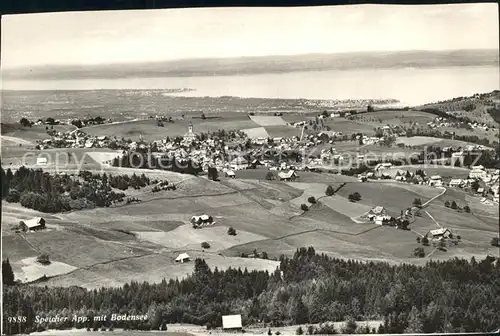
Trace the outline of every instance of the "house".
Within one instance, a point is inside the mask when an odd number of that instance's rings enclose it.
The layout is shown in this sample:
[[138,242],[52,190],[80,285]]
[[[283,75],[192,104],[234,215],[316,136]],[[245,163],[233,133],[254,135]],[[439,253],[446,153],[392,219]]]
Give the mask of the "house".
[[445,238],[449,238],[451,234],[450,230],[449,230],[445,228],[439,228],[441,229],[430,230],[426,235],[426,237],[433,239],[438,240]]
[[278,176],[280,180],[285,181],[292,181],[299,177],[294,170],[290,170],[286,173],[282,172],[278,173]]
[[487,173],[484,169],[484,167],[482,166],[473,166],[471,171],[469,173],[469,177],[475,179],[483,179],[486,177]]
[[201,226],[213,224],[213,217],[209,216],[210,215],[202,214],[204,215],[196,216],[192,216],[190,223],[197,227],[200,226]]
[[449,183],[449,186],[452,187],[458,187],[462,186],[463,182],[463,180],[461,179],[451,179]]
[[181,263],[188,262],[190,260],[190,256],[186,253],[182,253],[180,254],[179,254],[177,258],[176,257],[175,262],[179,262]]
[[391,216],[386,215],[382,215],[380,216],[376,216],[375,219],[375,224],[379,225],[383,225],[384,221],[385,219],[385,221],[389,221],[391,218]]
[[24,221],[20,221],[20,225],[19,226],[21,230],[25,232],[30,231],[35,231],[40,230],[45,228],[45,224],[46,222],[43,218],[39,217],[36,217],[29,220]]
[[43,165],[47,164],[47,158],[45,157],[38,157],[36,163],[38,165]]
[[376,206],[370,210],[368,214],[370,218],[370,215],[377,216],[382,216],[387,214],[386,209],[382,206]]
[[434,187],[442,186],[442,180],[441,176],[437,175],[434,175],[430,177],[428,183],[431,186],[436,186]]
[[251,167],[254,168],[262,167],[263,165],[264,164],[260,161],[261,160],[255,159],[251,162]]
[[226,176],[230,178],[235,178],[235,172],[232,170],[227,170],[226,172]]
[[225,330],[241,330],[242,326],[241,315],[223,315],[222,318],[222,329]]
[[230,164],[231,169],[236,170],[240,170],[247,169],[248,167],[248,161],[243,157],[237,157],[233,159]]

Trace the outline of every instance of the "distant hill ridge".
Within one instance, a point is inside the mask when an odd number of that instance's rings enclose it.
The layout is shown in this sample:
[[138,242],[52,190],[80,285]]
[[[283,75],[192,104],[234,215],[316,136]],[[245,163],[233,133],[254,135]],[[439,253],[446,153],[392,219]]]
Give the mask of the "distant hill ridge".
[[500,90],[495,90],[489,93],[476,94],[472,96],[464,97],[458,97],[443,101],[423,105],[418,108],[429,108],[436,109],[443,112],[452,112],[457,116],[463,116],[468,118],[473,121],[480,123],[484,123],[497,126],[500,125]]
[[368,69],[414,68],[428,68],[462,66],[498,66],[499,60],[499,50],[457,50],[455,51],[415,51],[393,52],[368,52],[325,54],[313,54],[282,56],[269,56],[209,59],[192,59],[143,63],[90,65],[85,66],[77,65],[51,65],[27,68],[9,69],[4,69],[3,74],[4,79],[42,79],[107,78],[112,79],[121,78],[176,77],[225,75],[278,73],[302,71],[343,70]]

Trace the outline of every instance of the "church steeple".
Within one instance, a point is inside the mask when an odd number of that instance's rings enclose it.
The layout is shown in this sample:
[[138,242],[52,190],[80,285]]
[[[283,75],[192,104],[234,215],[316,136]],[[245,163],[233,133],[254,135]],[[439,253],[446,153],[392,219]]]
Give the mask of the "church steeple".
[[189,133],[193,133],[193,126],[192,122],[190,122],[188,127],[188,131]]

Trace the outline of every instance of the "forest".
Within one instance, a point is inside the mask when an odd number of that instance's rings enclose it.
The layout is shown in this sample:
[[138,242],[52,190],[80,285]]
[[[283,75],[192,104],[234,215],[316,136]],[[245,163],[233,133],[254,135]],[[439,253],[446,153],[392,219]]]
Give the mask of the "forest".
[[[8,274],[3,274],[5,282],[3,296],[4,332],[16,333],[47,329],[86,328],[97,330],[103,328],[158,329],[168,323],[191,323],[212,328],[221,326],[221,315],[241,313],[244,326],[265,323],[267,327],[278,328],[284,325],[307,324],[335,321],[382,320],[383,324],[376,330],[362,330],[369,333],[440,332],[467,332],[496,330],[500,325],[500,264],[493,256],[479,261],[454,258],[446,261],[429,261],[423,266],[404,264],[393,265],[381,262],[362,262],[339,259],[316,253],[313,247],[298,249],[292,257],[281,256],[279,268],[274,272],[233,269],[224,270],[211,269],[203,259],[196,259],[193,274],[181,280],[163,281],[157,284],[132,282],[120,288],[103,288],[91,290],[76,287],[62,288],[16,284]],[[93,321],[93,316],[113,313],[148,316],[147,321],[103,322]],[[34,315],[43,317],[70,316],[69,322],[34,324]],[[89,322],[78,324],[70,321],[73,314],[89,317]],[[9,316],[26,316],[27,322],[22,324],[7,322]],[[305,328],[305,332],[313,333],[315,328]],[[328,333],[340,332],[328,327]]]
[[126,190],[130,187],[138,190],[152,183],[143,173],[140,177],[134,174],[130,177],[126,175],[96,174],[86,171],[82,171],[76,176],[71,176],[67,174],[51,174],[40,169],[21,167],[13,172],[9,169],[5,170],[1,167],[2,199],[12,203],[19,203],[25,207],[47,213],[55,213],[86,208],[107,207],[124,200],[125,194],[119,190]]

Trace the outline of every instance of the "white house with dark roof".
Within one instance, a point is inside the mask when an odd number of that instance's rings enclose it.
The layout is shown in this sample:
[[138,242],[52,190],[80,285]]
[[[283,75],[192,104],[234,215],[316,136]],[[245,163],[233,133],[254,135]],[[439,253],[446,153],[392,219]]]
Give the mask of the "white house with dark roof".
[[289,170],[289,171],[285,173],[286,172],[279,172],[278,175],[279,179],[283,181],[290,181],[294,180],[299,177],[296,173],[295,170]]
[[35,217],[29,220],[21,221],[20,221],[19,225],[20,229],[26,232],[29,231],[35,231],[40,230],[45,228],[45,221],[46,220],[41,217]]
[[174,260],[177,262],[182,263],[190,261],[190,256],[186,253],[182,253],[180,254],[179,254],[177,258]]

